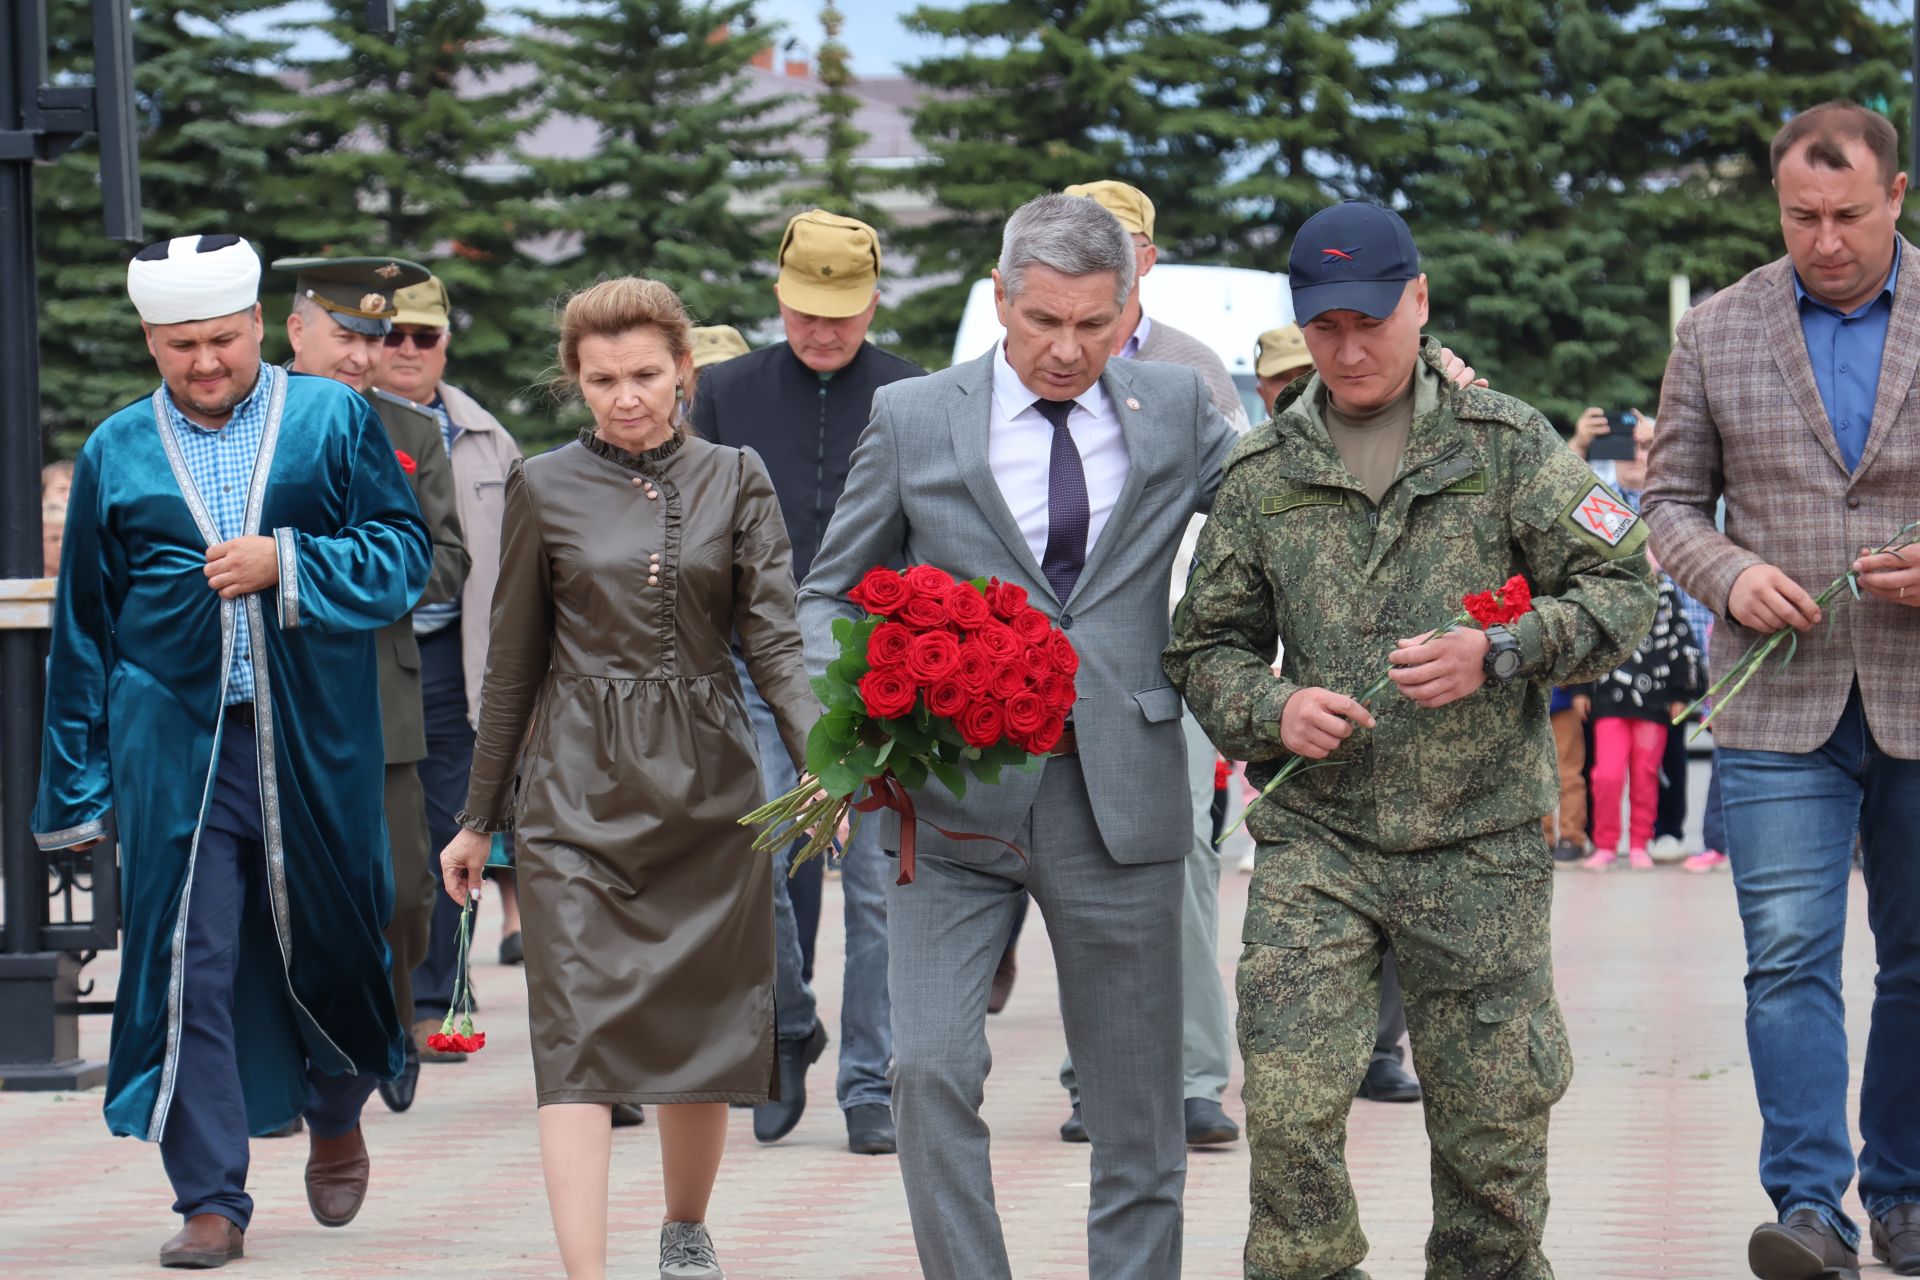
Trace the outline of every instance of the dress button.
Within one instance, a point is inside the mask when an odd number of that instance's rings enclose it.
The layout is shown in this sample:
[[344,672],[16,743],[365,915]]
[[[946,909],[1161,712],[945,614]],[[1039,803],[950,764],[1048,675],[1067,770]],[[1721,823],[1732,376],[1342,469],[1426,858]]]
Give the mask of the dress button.
[[649,586],[657,586],[659,581],[657,576],[650,575],[647,580]]
[[1857,509],[1861,503],[1859,497],[1849,497],[1847,500],[1847,505],[1849,509]]
[[1062,614],[1059,620],[1059,625],[1062,630],[1066,630],[1071,629],[1074,620],[1070,614]]
[[630,483],[635,487],[642,487],[645,483],[640,477],[633,477]]

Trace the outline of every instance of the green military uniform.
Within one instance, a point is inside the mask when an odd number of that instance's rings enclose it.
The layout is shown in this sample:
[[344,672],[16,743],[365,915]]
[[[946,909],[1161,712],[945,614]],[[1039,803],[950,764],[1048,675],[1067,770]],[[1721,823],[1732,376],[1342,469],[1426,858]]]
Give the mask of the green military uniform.
[[[1246,1275],[1254,1280],[1360,1280],[1366,1248],[1344,1162],[1345,1121],[1375,1037],[1381,959],[1390,946],[1399,964],[1433,1146],[1434,1228],[1428,1244],[1428,1277],[1540,1280],[1553,1274],[1539,1246],[1547,1207],[1545,1161],[1548,1113],[1571,1079],[1571,1055],[1553,989],[1550,958],[1551,861],[1538,822],[1558,798],[1547,702],[1550,685],[1596,678],[1630,655],[1650,625],[1656,604],[1642,526],[1527,404],[1489,390],[1451,387],[1430,340],[1416,369],[1415,419],[1400,472],[1376,506],[1342,462],[1319,415],[1326,394],[1318,376],[1294,384],[1230,458],[1164,664],[1211,738],[1262,786],[1284,761],[1280,713],[1293,692],[1316,686],[1356,695],[1378,678],[1394,645],[1458,615],[1462,596],[1524,574],[1536,595],[1534,611],[1510,627],[1522,649],[1521,677],[1437,709],[1423,709],[1391,688],[1374,702],[1377,729],[1356,731],[1325,767],[1299,774],[1248,814],[1261,853],[1250,892],[1237,992],[1253,1170]],[[1279,679],[1270,670],[1277,645],[1285,646]]]
[[[386,762],[385,807],[395,887],[394,909],[385,934],[392,955],[391,978],[403,1025],[412,1025],[411,974],[426,954],[439,879],[436,851],[431,848],[424,794],[415,765],[427,755],[419,653],[410,614],[379,630],[377,642],[379,688]],[[432,540],[433,558],[429,579],[417,605],[457,598],[470,566],[458,518],[453,472],[437,416],[430,410],[376,388],[365,393],[402,462]],[[296,293],[316,303],[335,323],[366,336],[382,336],[391,328],[395,290],[429,280],[431,274],[420,265],[392,258],[276,259],[272,267],[296,273]]]

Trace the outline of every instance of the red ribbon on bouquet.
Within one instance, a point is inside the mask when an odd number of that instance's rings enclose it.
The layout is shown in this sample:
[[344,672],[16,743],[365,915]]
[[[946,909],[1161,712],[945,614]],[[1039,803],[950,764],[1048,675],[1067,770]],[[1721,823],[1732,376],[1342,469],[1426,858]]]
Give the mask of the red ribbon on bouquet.
[[[871,793],[866,799],[852,802],[851,808],[863,814],[871,814],[887,808],[901,817],[901,830],[899,856],[901,871],[895,884],[903,886],[914,882],[916,865],[916,844],[915,829],[918,821],[911,793],[901,786],[890,770],[866,781]],[[953,832],[930,823],[930,827],[943,837],[956,841],[990,841],[1001,844],[1026,861],[1025,853],[1008,840],[986,834]]]

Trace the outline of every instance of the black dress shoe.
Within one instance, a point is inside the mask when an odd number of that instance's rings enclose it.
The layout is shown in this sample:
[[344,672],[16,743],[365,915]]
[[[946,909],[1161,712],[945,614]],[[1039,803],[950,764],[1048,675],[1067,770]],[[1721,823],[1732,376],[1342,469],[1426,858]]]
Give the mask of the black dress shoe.
[[498,957],[500,965],[515,965],[522,964],[524,960],[524,952],[521,932],[517,930],[504,936],[499,945]]
[[987,1012],[996,1015],[1001,1013],[1010,999],[1017,974],[1016,948],[1010,944],[1003,952],[991,982]]
[[1080,1104],[1076,1101],[1073,1105],[1070,1116],[1061,1126],[1059,1131],[1061,1140],[1067,1143],[1086,1143],[1090,1141],[1083,1119]]
[[1920,1204],[1908,1203],[1891,1208],[1884,1217],[1875,1217],[1870,1220],[1870,1233],[1873,1257],[1883,1262],[1897,1275],[1920,1276]]
[[1763,1224],[1751,1234],[1749,1246],[1749,1266],[1757,1280],[1858,1280],[1858,1255],[1844,1243],[1837,1231],[1813,1208],[1803,1208],[1790,1213],[1784,1222]]
[[1364,1077],[1356,1092],[1356,1097],[1365,1100],[1406,1103],[1420,1101],[1423,1095],[1421,1085],[1396,1059],[1380,1058],[1370,1062]]
[[407,1111],[413,1103],[416,1095],[420,1068],[420,1059],[412,1038],[409,1034],[405,1039],[405,1057],[401,1073],[392,1080],[379,1080],[377,1087],[378,1093],[390,1111],[400,1113]]
[[644,1111],[640,1105],[624,1103],[614,1103],[611,1108],[611,1123],[613,1128],[632,1127],[643,1125],[645,1121]]
[[883,1155],[895,1154],[897,1149],[896,1132],[889,1106],[879,1104],[861,1104],[848,1109],[845,1114],[848,1133],[848,1148],[854,1154]]
[[776,1055],[780,1100],[754,1105],[753,1134],[762,1143],[776,1142],[788,1135],[797,1125],[804,1112],[806,1104],[806,1071],[820,1057],[829,1040],[823,1025],[816,1019],[811,1031],[805,1038],[776,1041]]
[[1239,1127],[1226,1114],[1218,1101],[1210,1098],[1189,1098],[1184,1100],[1184,1113],[1186,1140],[1188,1146],[1215,1146],[1233,1143],[1241,1137]]

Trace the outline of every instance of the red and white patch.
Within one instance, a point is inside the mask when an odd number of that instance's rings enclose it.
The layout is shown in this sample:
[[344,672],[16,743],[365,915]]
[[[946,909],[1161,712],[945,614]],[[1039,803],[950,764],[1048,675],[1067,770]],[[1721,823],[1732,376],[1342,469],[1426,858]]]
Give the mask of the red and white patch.
[[1570,514],[1575,524],[1612,547],[1618,547],[1631,530],[1638,518],[1632,510],[1614,497],[1603,484],[1595,484],[1575,506]]

